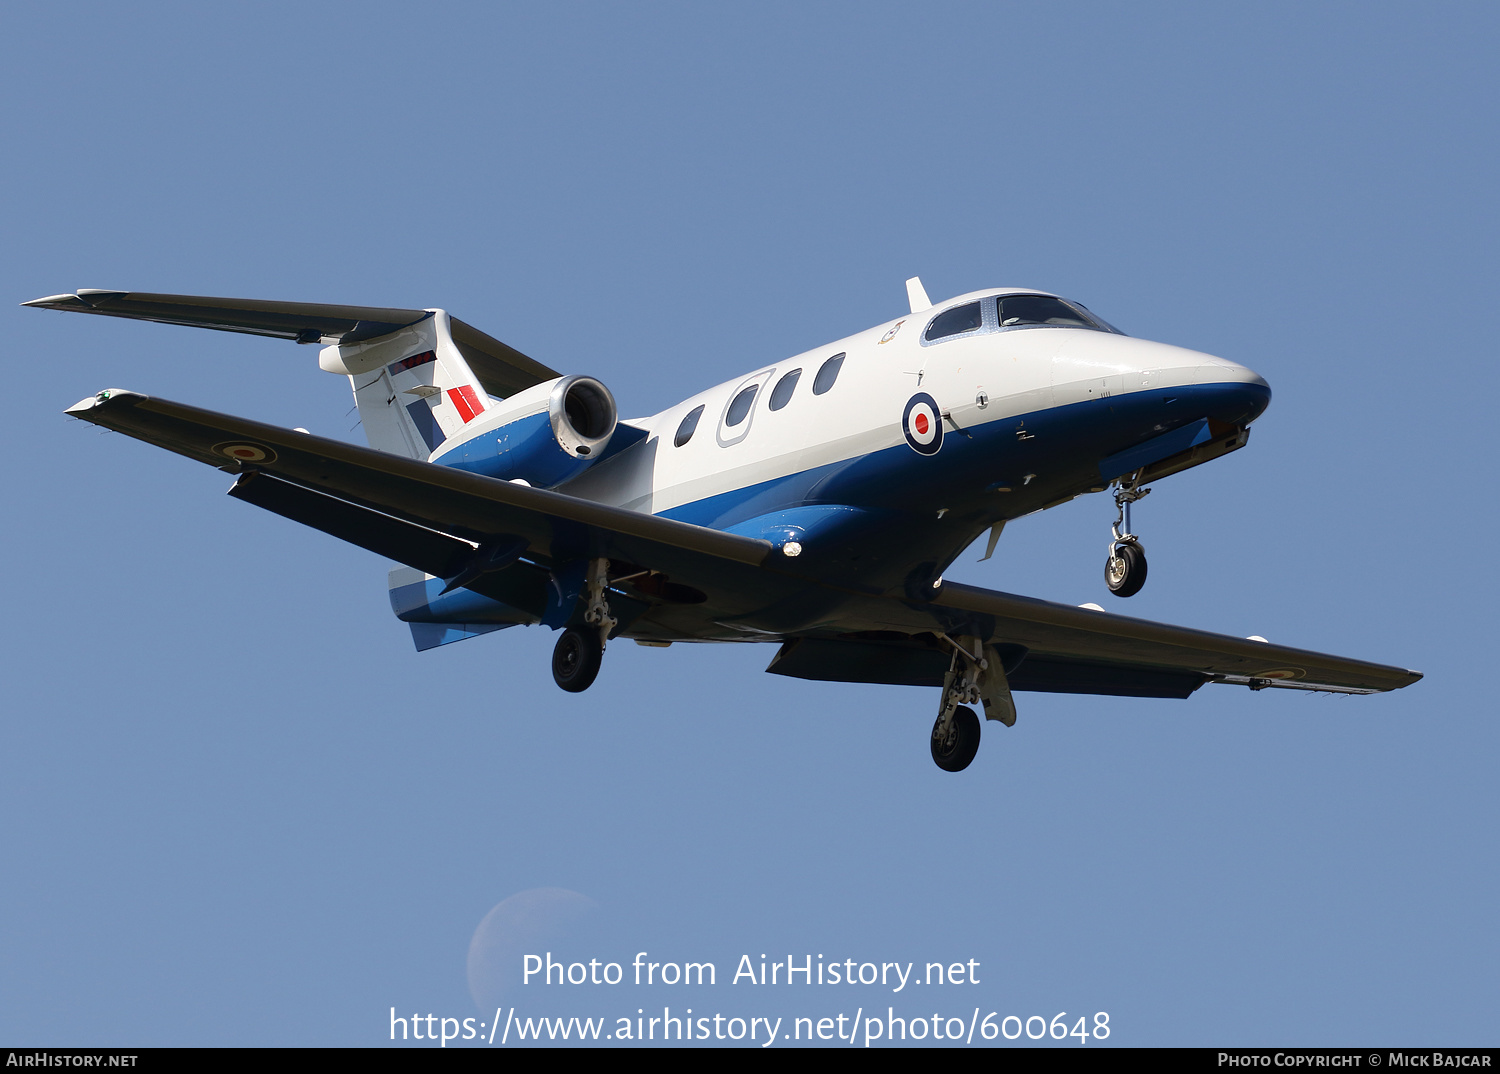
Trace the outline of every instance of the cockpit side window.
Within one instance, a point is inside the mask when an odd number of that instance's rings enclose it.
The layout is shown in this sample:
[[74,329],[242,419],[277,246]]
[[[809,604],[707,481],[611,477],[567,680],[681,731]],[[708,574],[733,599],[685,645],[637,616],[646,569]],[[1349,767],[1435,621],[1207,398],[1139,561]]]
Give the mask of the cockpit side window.
[[929,342],[979,329],[983,323],[980,303],[975,302],[947,310],[935,317],[928,327],[923,338]]

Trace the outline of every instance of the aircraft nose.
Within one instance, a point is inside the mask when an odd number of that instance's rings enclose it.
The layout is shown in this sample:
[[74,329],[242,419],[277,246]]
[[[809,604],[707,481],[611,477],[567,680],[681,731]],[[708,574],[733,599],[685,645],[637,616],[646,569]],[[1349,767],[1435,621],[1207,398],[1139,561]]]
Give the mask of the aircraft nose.
[[1194,380],[1206,391],[1207,416],[1233,425],[1247,425],[1261,415],[1269,405],[1272,393],[1268,382],[1249,368],[1223,359],[1215,359],[1196,368]]

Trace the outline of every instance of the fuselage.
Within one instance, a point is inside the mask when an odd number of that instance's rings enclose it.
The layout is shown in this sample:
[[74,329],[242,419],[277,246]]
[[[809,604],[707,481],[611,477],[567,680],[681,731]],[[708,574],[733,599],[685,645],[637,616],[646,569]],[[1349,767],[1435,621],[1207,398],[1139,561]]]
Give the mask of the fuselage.
[[1106,487],[1115,475],[1101,473],[1101,461],[1203,420],[1242,427],[1263,412],[1271,394],[1266,381],[1242,365],[1200,352],[1125,336],[1093,317],[1094,325],[1002,323],[1007,298],[1056,298],[1026,289],[994,289],[966,294],[718,384],[646,419],[629,422],[647,433],[561,487],[562,491],[624,507],[779,541],[795,540],[808,552],[856,543],[900,573],[919,565],[937,573],[986,527]]

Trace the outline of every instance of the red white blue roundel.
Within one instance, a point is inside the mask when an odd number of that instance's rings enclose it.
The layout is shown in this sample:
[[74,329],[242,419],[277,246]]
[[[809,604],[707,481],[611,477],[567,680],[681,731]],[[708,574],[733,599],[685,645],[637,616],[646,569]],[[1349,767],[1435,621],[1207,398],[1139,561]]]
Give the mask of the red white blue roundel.
[[275,450],[263,445],[240,442],[228,442],[214,445],[212,450],[235,461],[244,463],[273,462],[277,456]]
[[902,420],[903,432],[907,443],[914,450],[925,455],[935,455],[941,448],[943,437],[943,421],[936,401],[927,393],[918,393],[911,398],[906,405]]

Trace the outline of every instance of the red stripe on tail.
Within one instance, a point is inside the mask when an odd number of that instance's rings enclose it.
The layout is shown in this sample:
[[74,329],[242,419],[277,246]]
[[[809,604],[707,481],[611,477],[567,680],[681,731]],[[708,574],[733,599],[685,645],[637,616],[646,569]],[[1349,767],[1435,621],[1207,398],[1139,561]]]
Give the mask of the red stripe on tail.
[[465,385],[460,387],[449,389],[447,393],[466,424],[485,409],[471,386]]

